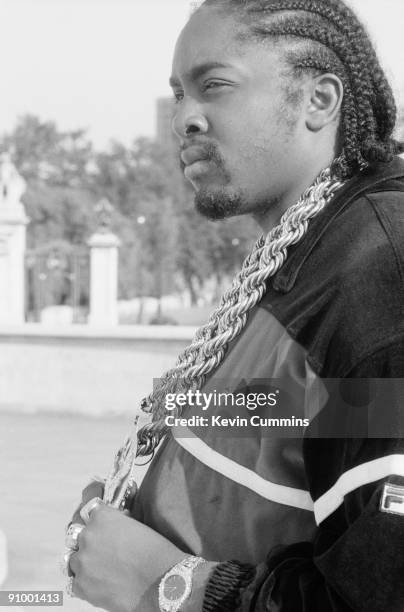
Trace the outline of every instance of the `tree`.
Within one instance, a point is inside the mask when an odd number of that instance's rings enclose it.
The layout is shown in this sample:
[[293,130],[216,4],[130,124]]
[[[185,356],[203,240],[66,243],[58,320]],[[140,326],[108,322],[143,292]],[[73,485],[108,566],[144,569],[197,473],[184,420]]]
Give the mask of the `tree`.
[[14,130],[0,141],[0,150],[9,150],[17,167],[27,181],[27,190],[24,200],[31,221],[28,228],[28,243],[32,249],[56,240],[77,246],[84,245],[96,226],[94,206],[101,198],[107,197],[115,209],[112,219],[112,229],[121,239],[119,281],[120,296],[127,299],[137,296],[152,295],[159,298],[166,293],[172,293],[186,287],[194,304],[203,295],[206,280],[215,278],[218,286],[238,268],[257,233],[251,221],[243,217],[214,224],[196,214],[193,203],[193,190],[185,181],[173,152],[150,138],[137,138],[128,148],[115,140],[106,151],[95,152],[84,130],[60,131],[54,122],[44,121],[32,115],[27,115],[19,119]]
[[19,171],[27,181],[39,179],[54,185],[75,187],[85,184],[87,177],[87,167],[92,158],[92,146],[84,130],[79,130],[64,132],[58,131],[55,123],[50,121],[42,122],[38,117],[31,115],[26,115],[20,118],[14,130],[3,138],[1,145],[1,150],[8,150],[12,152],[13,160]]
[[31,180],[28,184],[26,193],[23,198],[30,221],[28,229],[28,244],[30,248],[38,247],[50,241],[60,239],[72,244],[84,245],[94,227],[95,219],[93,208],[95,201],[93,195],[87,190],[68,187],[60,187],[49,185],[43,181]]

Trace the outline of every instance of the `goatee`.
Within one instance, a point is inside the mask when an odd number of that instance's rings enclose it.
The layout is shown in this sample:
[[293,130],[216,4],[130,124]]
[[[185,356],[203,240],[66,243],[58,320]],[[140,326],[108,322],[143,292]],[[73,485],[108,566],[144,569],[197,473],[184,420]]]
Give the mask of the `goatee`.
[[238,215],[242,213],[243,207],[243,199],[240,194],[234,193],[229,193],[225,188],[214,190],[214,191],[208,188],[201,188],[195,195],[194,202],[198,213],[211,220],[218,220]]

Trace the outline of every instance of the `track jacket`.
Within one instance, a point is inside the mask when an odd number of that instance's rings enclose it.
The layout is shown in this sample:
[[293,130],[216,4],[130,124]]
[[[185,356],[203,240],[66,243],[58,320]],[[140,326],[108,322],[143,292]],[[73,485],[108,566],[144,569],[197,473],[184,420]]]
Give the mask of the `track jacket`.
[[[404,611],[404,400],[401,381],[404,373],[404,162],[397,157],[393,163],[363,172],[348,182],[310,225],[304,240],[289,249],[287,260],[276,276],[268,281],[267,292],[251,313],[245,329],[230,345],[224,361],[201,390],[212,397],[219,392],[238,393],[280,393],[279,404],[251,410],[244,405],[236,407],[213,402],[197,413],[207,418],[205,426],[174,427],[155,458],[140,489],[134,515],[187,552],[220,562],[207,585],[203,612],[242,611],[295,612]],[[236,413],[242,426],[222,427],[220,422]],[[185,417],[197,414],[195,406],[186,406]],[[279,417],[288,419],[289,427],[277,427]]]

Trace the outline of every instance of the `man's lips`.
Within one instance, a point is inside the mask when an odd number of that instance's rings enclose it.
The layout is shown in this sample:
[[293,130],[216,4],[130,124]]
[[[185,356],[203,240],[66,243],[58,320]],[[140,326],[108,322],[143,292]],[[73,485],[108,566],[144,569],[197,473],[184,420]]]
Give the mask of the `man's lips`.
[[182,161],[186,165],[184,166],[189,166],[198,161],[207,160],[208,156],[206,150],[201,147],[191,146],[184,150],[183,150],[180,156]]

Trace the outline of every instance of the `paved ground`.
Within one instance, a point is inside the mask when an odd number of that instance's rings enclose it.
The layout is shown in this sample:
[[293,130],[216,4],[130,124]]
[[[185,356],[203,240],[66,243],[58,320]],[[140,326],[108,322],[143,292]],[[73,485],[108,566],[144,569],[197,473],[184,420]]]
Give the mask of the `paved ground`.
[[[81,489],[94,474],[105,475],[109,469],[113,454],[125,437],[130,425],[127,418],[101,418],[95,419],[77,416],[7,414],[0,412],[0,527],[7,536],[9,552],[9,574],[1,589],[44,590],[62,590],[65,584],[59,566],[64,540],[64,528],[70,517],[73,508],[77,505]],[[65,597],[64,611],[69,612],[88,612],[95,609],[83,602]],[[50,609],[43,607],[34,607],[38,612]],[[0,608],[6,610],[15,612],[16,608]]]

